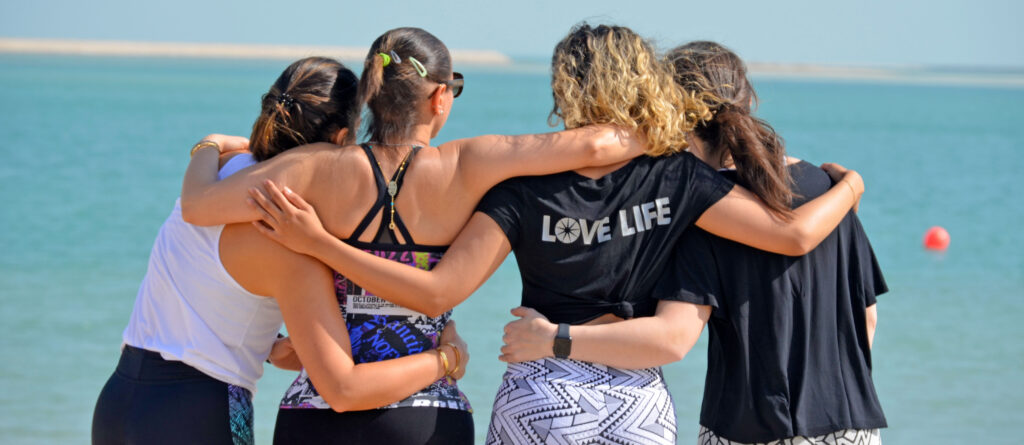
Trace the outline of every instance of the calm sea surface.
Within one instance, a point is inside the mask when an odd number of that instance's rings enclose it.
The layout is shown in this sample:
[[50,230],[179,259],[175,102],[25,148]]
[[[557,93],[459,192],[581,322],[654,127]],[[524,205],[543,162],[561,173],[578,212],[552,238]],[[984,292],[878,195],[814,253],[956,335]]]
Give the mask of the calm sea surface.
[[[120,342],[155,234],[179,192],[190,146],[206,133],[221,132],[247,135],[258,110],[258,99],[287,63],[279,62],[20,56],[0,56],[0,327],[0,440],[4,443],[88,443],[94,399],[116,364]],[[892,291],[879,299],[879,324],[874,353],[874,376],[890,427],[882,432],[886,443],[1019,443],[1024,400],[1024,204],[1021,190],[1024,144],[1024,90],[1012,89],[792,81],[760,79],[755,83],[762,98],[760,113],[787,139],[790,154],[816,163],[834,161],[859,170],[868,185],[860,212]],[[489,133],[547,132],[546,119],[552,100],[544,72],[466,69],[467,85],[438,141]],[[512,318],[507,311],[518,304],[520,286],[516,266],[510,261],[454,314],[475,355],[461,386],[475,406],[477,437],[482,440],[503,366],[497,359],[501,325]],[[681,444],[695,441],[705,365],[706,342],[703,338],[685,360],[664,368],[675,398]],[[270,368],[256,394],[257,442],[270,443],[277,401],[294,374]],[[921,235],[931,225],[943,225],[953,236],[946,254],[931,254],[921,249]]]

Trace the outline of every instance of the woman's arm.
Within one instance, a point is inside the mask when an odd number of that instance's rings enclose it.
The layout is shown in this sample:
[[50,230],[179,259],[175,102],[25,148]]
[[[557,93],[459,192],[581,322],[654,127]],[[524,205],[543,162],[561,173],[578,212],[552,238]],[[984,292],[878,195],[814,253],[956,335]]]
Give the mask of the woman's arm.
[[796,256],[803,255],[811,251],[834,230],[853,206],[857,204],[864,190],[864,186],[859,174],[835,164],[822,165],[838,183],[822,195],[794,210],[791,220],[785,221],[775,216],[755,194],[737,185],[724,197],[705,211],[696,222],[697,226],[713,234],[760,249],[785,255]]
[[476,212],[449,248],[440,262],[430,271],[415,268],[365,252],[341,241],[324,230],[313,208],[298,195],[285,189],[283,194],[272,181],[266,181],[265,188],[270,200],[256,189],[250,191],[256,211],[261,212],[262,222],[253,223],[260,232],[290,249],[319,259],[335,270],[343,271],[346,277],[377,296],[432,317],[440,315],[463,301],[491,275],[507,256],[511,249],[508,239],[494,220],[482,213]]
[[[658,304],[656,315],[649,317],[640,317],[622,321],[596,325],[572,325],[569,332],[573,342],[569,358],[602,364],[624,369],[639,369],[663,365],[683,359],[696,342],[709,318],[711,311],[710,306],[693,304],[687,302],[662,300]],[[512,314],[521,318],[506,324],[504,342],[499,360],[510,363],[535,360],[546,357],[553,357],[553,343],[557,330],[557,325],[549,321],[541,314],[530,308],[520,307],[512,310]]]
[[[279,305],[295,349],[320,395],[337,411],[362,410],[380,407],[400,400],[444,377],[446,371],[437,349],[386,361],[355,364],[352,357],[350,340],[344,319],[338,308],[333,286],[333,276],[328,268],[314,259],[293,252],[265,238],[249,228],[245,228],[245,233],[232,241],[245,243],[244,255],[260,265],[242,276],[240,283],[259,294],[274,295]],[[455,354],[445,343],[452,340],[460,349],[460,371],[465,369],[468,352],[461,340],[450,337],[452,333],[447,331],[442,336],[442,347],[449,360],[454,360]]]
[[[218,151],[211,148],[200,149],[194,153],[184,176],[181,198],[182,217],[186,222],[197,225],[213,225],[252,221],[258,219],[259,215],[252,207],[246,204],[246,190],[259,184],[263,179],[272,179],[300,191],[304,191],[310,182],[315,163],[310,161],[304,154],[323,149],[325,144],[314,144],[305,148],[298,148],[290,150],[271,159],[249,167],[221,181],[217,181],[218,171]],[[234,137],[214,134],[203,138],[225,146]]]
[[643,138],[632,131],[609,125],[591,125],[575,129],[549,133],[513,136],[488,135],[453,141],[441,145],[441,153],[457,157],[457,171],[464,184],[468,184],[485,191],[497,183],[512,177],[550,174],[587,167],[603,166],[625,161],[644,154],[647,147]]

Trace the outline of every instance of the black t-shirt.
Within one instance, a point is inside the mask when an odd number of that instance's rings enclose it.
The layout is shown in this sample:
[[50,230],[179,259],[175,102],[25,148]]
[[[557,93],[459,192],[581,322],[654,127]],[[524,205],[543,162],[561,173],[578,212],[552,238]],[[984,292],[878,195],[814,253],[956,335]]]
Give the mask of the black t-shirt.
[[[888,290],[866,235],[857,216],[851,211],[834,231],[814,250],[803,257],[790,257],[764,252],[718,237],[692,226],[682,237],[671,266],[655,291],[655,297],[713,306],[709,327],[708,365],[700,423],[725,439],[746,443],[765,442],[798,435],[815,436],[843,429],[873,429],[887,426],[871,377],[871,358],[865,322],[865,308],[875,303],[875,297]],[[812,165],[802,161],[790,167],[798,197],[794,206],[823,194],[832,185],[827,174]]]
[[730,191],[733,185],[688,152],[658,158],[640,157],[596,180],[571,172],[545,176],[512,178],[496,186],[483,198],[477,209],[496,221],[508,238],[517,261],[523,284],[522,304],[537,310],[553,322],[579,324],[607,313],[613,313],[624,318],[652,315],[657,303],[649,296],[671,256],[671,249],[684,231],[708,208]]

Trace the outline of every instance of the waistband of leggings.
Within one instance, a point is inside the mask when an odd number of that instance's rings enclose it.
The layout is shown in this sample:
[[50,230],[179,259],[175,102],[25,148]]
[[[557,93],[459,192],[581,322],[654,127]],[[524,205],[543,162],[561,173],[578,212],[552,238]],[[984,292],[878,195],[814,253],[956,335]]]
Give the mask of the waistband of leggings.
[[661,367],[657,367],[637,369],[621,369],[600,364],[569,359],[549,358],[517,363],[509,363],[504,379],[522,379],[553,382],[565,385],[582,386],[607,385],[638,387],[665,386]]
[[117,368],[117,372],[125,377],[143,381],[162,382],[187,381],[202,380],[219,381],[180,361],[166,360],[157,352],[139,348],[125,344]]

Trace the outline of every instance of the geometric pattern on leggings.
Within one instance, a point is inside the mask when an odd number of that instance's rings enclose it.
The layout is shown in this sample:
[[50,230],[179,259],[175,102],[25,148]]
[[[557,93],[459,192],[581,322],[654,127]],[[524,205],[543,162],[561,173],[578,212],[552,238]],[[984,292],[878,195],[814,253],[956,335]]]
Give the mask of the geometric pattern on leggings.
[[879,429],[851,429],[841,430],[819,436],[812,437],[798,436],[764,443],[748,444],[732,441],[719,437],[714,432],[701,425],[698,440],[698,445],[881,445]]
[[495,399],[491,420],[488,430],[487,444],[675,444],[676,430],[674,405],[665,384],[660,368],[625,370],[592,363],[566,359],[547,358],[535,361],[509,364]]
[[244,388],[228,384],[229,411],[229,416],[230,428],[234,445],[254,445],[254,436],[253,425],[254,421],[253,414],[252,395],[250,391]]

